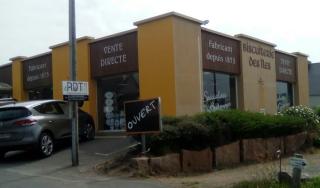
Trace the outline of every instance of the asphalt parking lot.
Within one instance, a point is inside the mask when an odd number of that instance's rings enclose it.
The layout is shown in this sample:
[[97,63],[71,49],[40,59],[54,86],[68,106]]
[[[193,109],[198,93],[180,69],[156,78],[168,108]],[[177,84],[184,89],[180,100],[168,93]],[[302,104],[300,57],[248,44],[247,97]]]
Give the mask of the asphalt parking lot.
[[64,142],[59,144],[56,152],[51,157],[42,159],[29,152],[9,152],[4,160],[0,161],[0,188],[40,188],[44,187],[48,188],[81,187],[140,187],[164,187],[157,182],[142,180],[123,179],[115,177],[109,177],[97,174],[94,170],[94,166],[104,162],[109,158],[110,154],[115,153],[133,145],[137,144],[131,137],[97,137],[94,141],[80,143],[79,150],[79,166],[75,167],[72,167],[71,162],[71,146],[70,142]]

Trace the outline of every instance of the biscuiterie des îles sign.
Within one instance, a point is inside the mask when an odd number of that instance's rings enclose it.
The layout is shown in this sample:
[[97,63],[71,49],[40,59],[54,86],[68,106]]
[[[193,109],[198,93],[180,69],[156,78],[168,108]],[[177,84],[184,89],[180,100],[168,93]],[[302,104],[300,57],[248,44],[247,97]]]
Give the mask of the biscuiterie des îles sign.
[[153,99],[129,101],[128,101],[124,103],[125,110],[126,128],[127,134],[140,134],[153,133],[157,133],[161,132],[162,127],[160,110],[160,102],[161,104],[160,98],[155,98]]

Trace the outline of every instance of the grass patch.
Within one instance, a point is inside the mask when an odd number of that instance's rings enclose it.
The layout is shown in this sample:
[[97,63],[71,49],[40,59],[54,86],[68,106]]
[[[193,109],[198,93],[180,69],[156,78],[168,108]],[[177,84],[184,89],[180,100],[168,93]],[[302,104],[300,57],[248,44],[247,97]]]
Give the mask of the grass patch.
[[[290,188],[290,186],[286,184],[280,184],[275,180],[256,180],[252,181],[244,181],[237,184],[232,187],[234,188]],[[301,188],[319,188],[320,186],[320,177],[315,177],[301,184]]]

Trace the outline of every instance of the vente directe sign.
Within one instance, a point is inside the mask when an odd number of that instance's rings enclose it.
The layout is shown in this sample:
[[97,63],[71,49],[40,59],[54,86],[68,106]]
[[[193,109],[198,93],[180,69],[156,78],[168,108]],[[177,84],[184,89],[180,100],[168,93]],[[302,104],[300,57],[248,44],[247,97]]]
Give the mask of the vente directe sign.
[[157,133],[161,131],[162,127],[160,111],[160,98],[153,98],[155,99],[140,100],[124,102],[126,103],[124,104],[125,108],[126,130],[128,134],[138,134],[153,133]]

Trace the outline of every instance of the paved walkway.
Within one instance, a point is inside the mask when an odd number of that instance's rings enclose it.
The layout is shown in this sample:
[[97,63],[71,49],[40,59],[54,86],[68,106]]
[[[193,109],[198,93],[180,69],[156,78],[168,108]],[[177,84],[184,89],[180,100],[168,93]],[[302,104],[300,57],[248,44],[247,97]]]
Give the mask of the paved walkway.
[[[210,173],[199,175],[195,175],[184,177],[162,177],[156,178],[161,182],[171,187],[178,188],[203,188],[226,187],[230,187],[234,184],[246,180],[254,180],[275,177],[279,169],[279,161],[274,161],[261,164],[254,164],[246,166],[241,166],[231,169],[227,169],[216,171]],[[320,150],[315,154],[305,154],[304,156],[306,159],[308,164],[302,173],[311,177],[320,176]],[[291,173],[292,169],[289,165],[288,158],[285,158],[283,162],[282,170]]]

